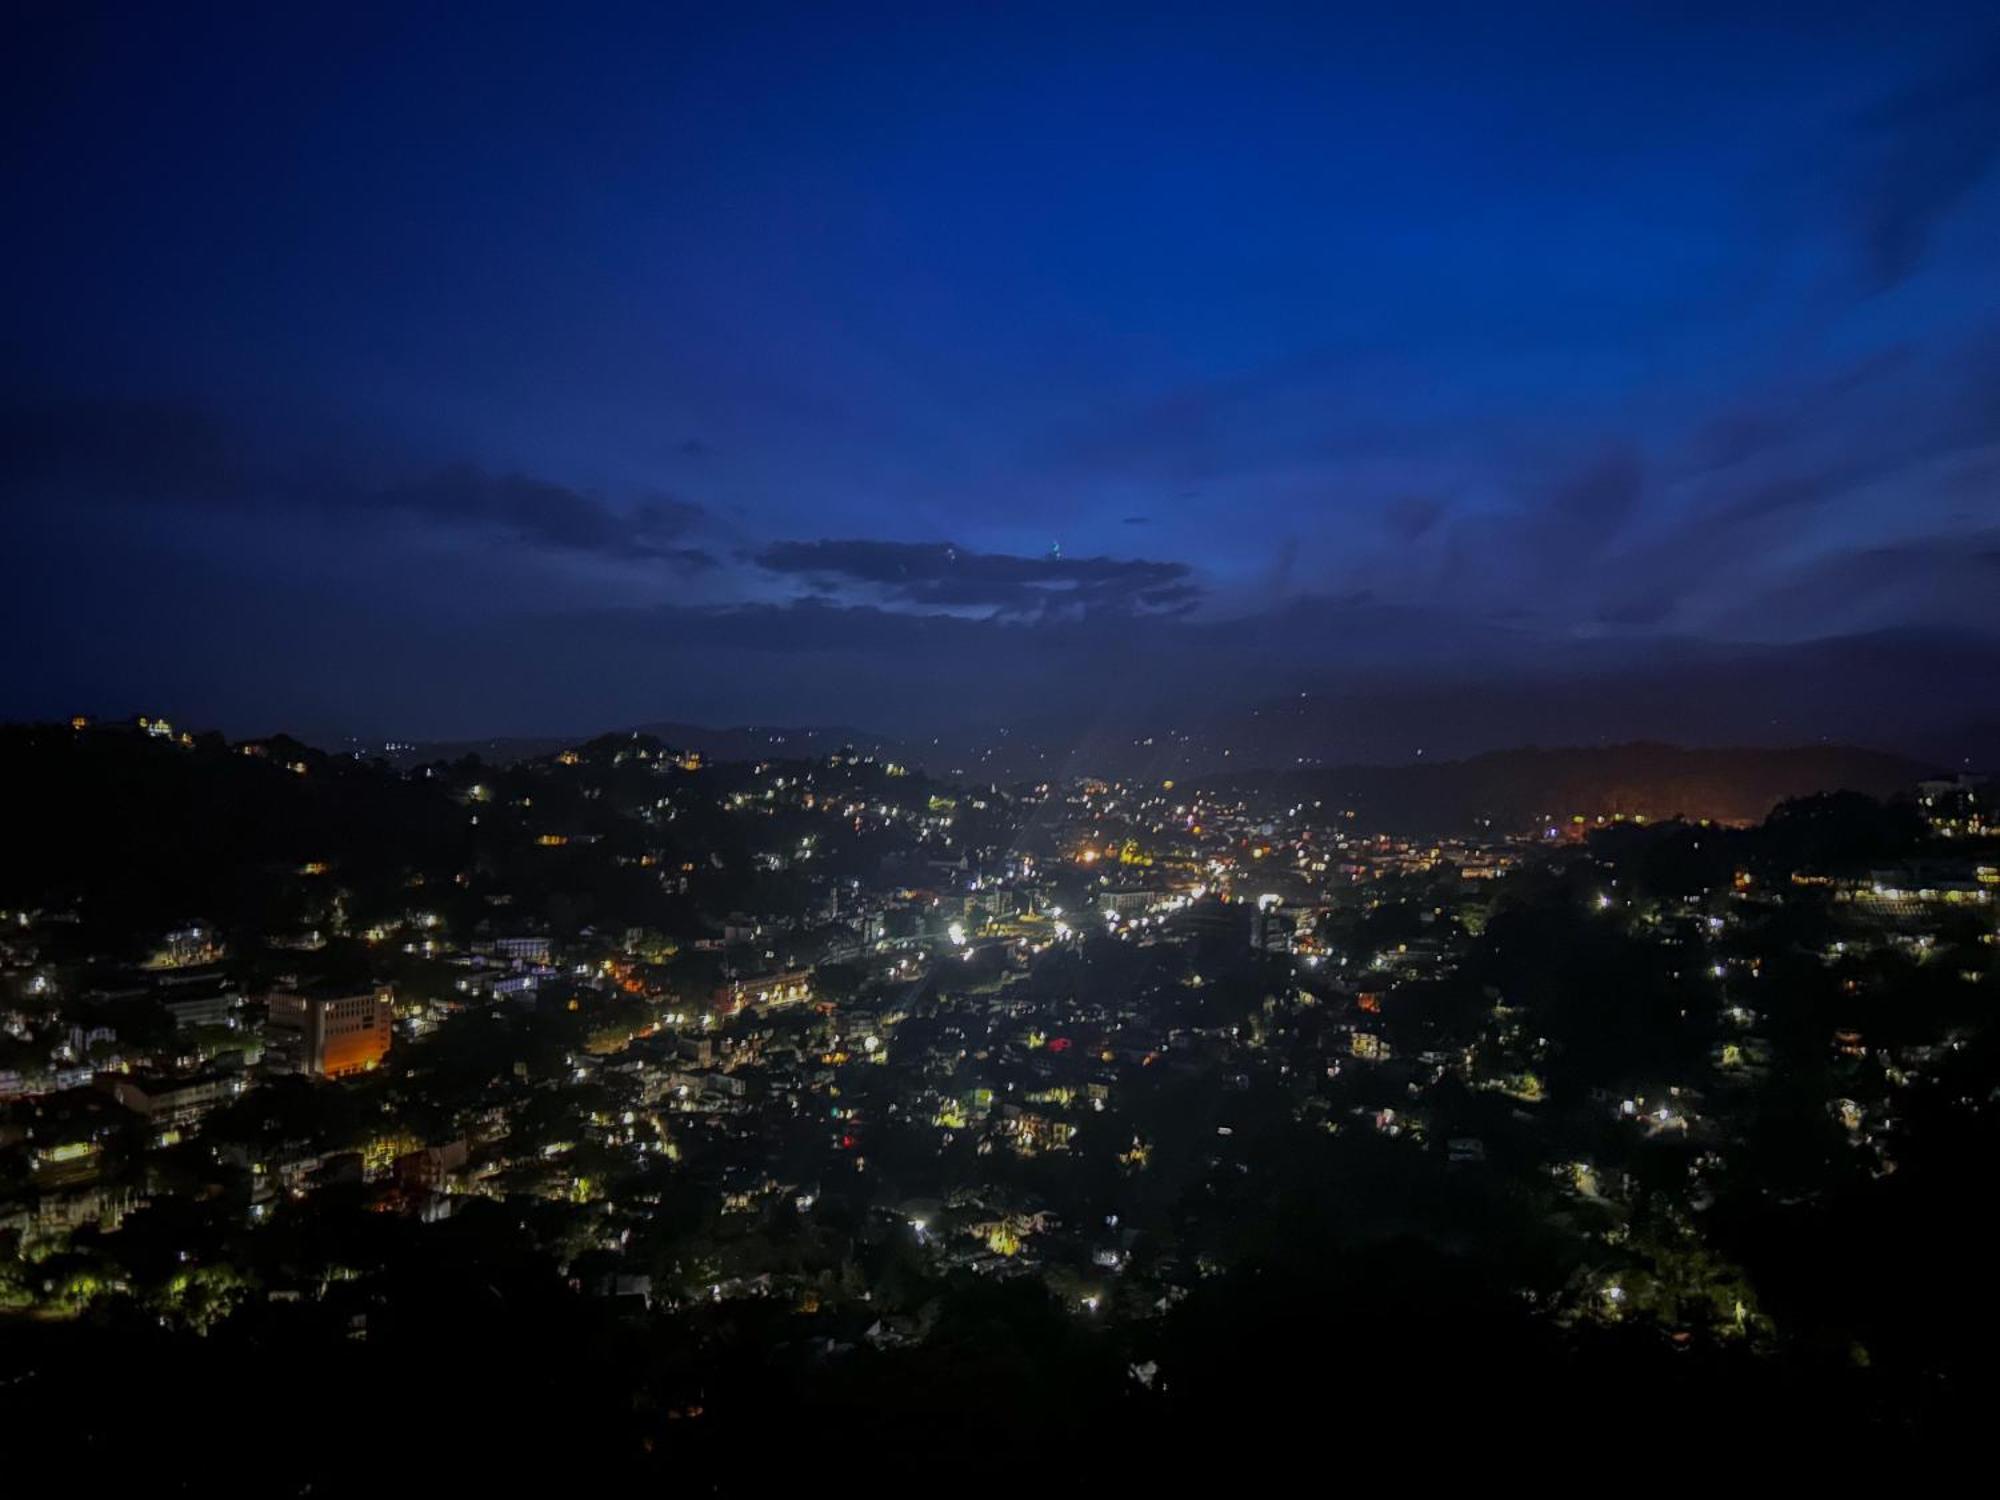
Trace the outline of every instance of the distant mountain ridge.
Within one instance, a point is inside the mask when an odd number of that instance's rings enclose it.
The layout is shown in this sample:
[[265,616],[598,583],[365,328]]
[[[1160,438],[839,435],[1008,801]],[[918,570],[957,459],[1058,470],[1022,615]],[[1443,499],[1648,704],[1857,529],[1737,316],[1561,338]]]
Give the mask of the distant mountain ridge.
[[1580,816],[1710,819],[1725,822],[1755,822],[1786,798],[1843,789],[1884,798],[1908,791],[1936,767],[1901,755],[1843,746],[1709,749],[1636,742],[1602,747],[1526,748],[1485,753],[1461,760],[1243,774],[1203,778],[1198,786],[1281,792],[1355,811],[1357,824],[1369,828],[1440,832],[1490,825],[1496,831],[1519,831]]
[[[1188,784],[1215,789],[1254,789],[1353,810],[1360,828],[1431,833],[1470,830],[1520,831],[1581,816],[1706,819],[1754,823],[1787,798],[1840,789],[1889,798],[1939,769],[1923,759],[1849,746],[1690,748],[1650,740],[1605,746],[1507,749],[1454,760],[1210,773]],[[1037,753],[1024,741],[989,760],[962,743],[898,740],[849,726],[712,728],[679,722],[656,722],[625,729],[719,762],[820,757],[844,747],[958,778],[1011,780],[1022,776],[1183,774],[1178,766],[1117,764],[1119,757],[1082,750]],[[544,736],[416,743],[387,757],[401,766],[472,755],[500,763],[549,755],[591,737]]]
[[[650,736],[675,749],[695,752],[710,760],[733,761],[824,756],[845,746],[882,758],[907,759],[913,754],[903,742],[847,726],[811,727],[733,726],[719,729],[679,722],[655,722],[620,728],[612,733]],[[381,754],[393,764],[404,767],[473,755],[497,765],[543,757],[600,737],[598,733],[563,736],[506,736],[458,740],[418,741]]]

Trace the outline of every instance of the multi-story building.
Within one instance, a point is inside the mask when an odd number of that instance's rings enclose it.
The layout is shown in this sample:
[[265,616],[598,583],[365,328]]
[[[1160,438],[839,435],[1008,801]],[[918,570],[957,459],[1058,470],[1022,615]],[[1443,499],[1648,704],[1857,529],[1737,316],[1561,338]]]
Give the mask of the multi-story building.
[[204,1027],[235,1027],[243,996],[228,979],[211,973],[183,980],[177,976],[165,978],[157,988],[163,1006],[172,1017],[177,1028],[186,1030]]
[[266,1064],[274,1071],[336,1078],[375,1068],[390,1048],[394,1005],[387,987],[358,992],[336,991],[313,993],[276,992],[270,995],[266,1034]]
[[1097,897],[1097,909],[1123,918],[1143,914],[1164,903],[1168,898],[1166,892],[1154,889],[1126,888],[1101,891]]
[[811,970],[800,969],[727,980],[713,991],[713,1007],[722,1014],[734,1014],[747,1008],[780,1006],[804,1002],[812,997]]
[[177,1131],[241,1095],[244,1087],[243,1075],[212,1070],[181,1078],[108,1072],[98,1075],[97,1084],[124,1106],[143,1117],[161,1132]]
[[1995,824],[1995,801],[1990,787],[1991,778],[1981,774],[1962,773],[1952,777],[1927,780],[1918,783],[1918,803],[1923,815],[1936,832],[1949,836],[1968,835],[1976,837],[1988,833]]
[[1287,954],[1294,952],[1297,923],[1279,910],[1280,899],[1272,895],[1261,896],[1251,913],[1250,944],[1252,948],[1268,953]]

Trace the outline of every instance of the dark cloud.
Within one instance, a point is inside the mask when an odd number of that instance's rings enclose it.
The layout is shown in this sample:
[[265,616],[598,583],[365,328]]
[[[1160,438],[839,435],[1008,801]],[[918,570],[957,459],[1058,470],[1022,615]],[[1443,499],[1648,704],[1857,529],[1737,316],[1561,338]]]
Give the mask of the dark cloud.
[[1391,502],[1384,512],[1384,523],[1391,535],[1405,544],[1414,543],[1432,531],[1444,515],[1444,506],[1433,498],[1417,496],[1407,496]]
[[1754,483],[1717,510],[1710,524],[1723,524],[1754,519],[1819,504],[1858,476],[1851,472],[1823,472],[1810,474],[1787,474]]
[[755,554],[754,561],[766,571],[806,578],[827,591],[858,586],[897,602],[937,608],[986,608],[1003,617],[1047,618],[1067,614],[1174,612],[1189,609],[1200,599],[1200,590],[1188,580],[1192,570],[1184,563],[1101,557],[1066,558],[1054,553],[1041,557],[974,552],[951,543],[828,540],[777,543]]
[[1883,105],[1862,119],[1858,145],[1860,164],[1854,187],[1854,209],[1867,274],[1874,289],[1887,290],[1908,278],[1921,263],[1940,224],[1990,172],[2000,155],[2000,51],[1989,51],[1945,77],[1927,80]]
[[1635,444],[1616,442],[1597,448],[1588,459],[1545,473],[1520,476],[1511,483],[1518,500],[1508,512],[1464,512],[1442,534],[1441,594],[1461,602],[1478,600],[1488,609],[1510,607],[1520,595],[1537,602],[1572,598],[1578,585],[1613,551],[1637,516],[1646,491],[1646,475]]
[[1692,443],[1692,463],[1698,471],[1730,468],[1779,445],[1792,435],[1793,425],[1780,415],[1763,409],[1742,409],[1722,413],[1706,421],[1697,432]]
[[662,496],[625,510],[613,510],[598,498],[560,484],[521,474],[491,474],[471,464],[443,468],[421,479],[380,490],[373,498],[375,504],[431,520],[502,529],[530,544],[622,557],[663,560],[690,567],[713,567],[716,559],[702,550],[674,544],[705,517],[700,505]]
[[[35,717],[169,707],[179,716],[245,733],[318,725],[432,736],[608,729],[693,704],[708,722],[770,722],[774,703],[799,723],[852,723],[883,732],[931,734],[957,723],[1129,734],[1193,728],[1271,696],[1339,695],[1334,711],[1304,724],[1295,741],[1209,738],[1245,758],[1404,759],[1420,744],[1435,756],[1509,744],[1646,737],[1710,743],[1793,742],[1823,735],[1881,744],[1944,743],[1953,724],[2000,694],[2000,650],[1993,631],[1909,633],[1864,641],[1752,647],[1647,632],[1583,638],[1518,614],[1496,621],[1477,609],[1403,600],[1396,589],[1305,597],[1227,618],[1113,613],[1022,618],[838,599],[560,609],[537,597],[479,617],[439,607],[444,590],[385,597],[380,608],[356,614],[340,581],[238,570],[209,548],[192,549],[168,567],[136,528],[97,542],[90,589],[78,589],[60,550],[15,554],[17,585],[0,593],[0,637],[37,642],[6,683],[13,713]],[[1953,586],[1970,592],[2000,541],[1990,532],[1939,545],[1962,549],[1968,570]],[[1860,575],[1896,564],[1864,556],[1851,571],[1806,591],[1852,592]],[[1935,586],[1940,570],[1909,560],[1902,590]],[[1823,602],[1801,595],[1806,620],[1829,618]]]
[[1672,614],[1676,601],[1670,594],[1652,594],[1601,604],[1595,617],[1599,623],[1631,627],[1646,627],[1660,624]]
[[1629,444],[1616,445],[1552,491],[1545,508],[1546,525],[1564,550],[1592,551],[1616,535],[1633,515],[1643,492],[1644,476],[1636,448]]
[[1271,601],[1283,600],[1290,594],[1293,576],[1299,557],[1299,538],[1289,535],[1280,542],[1264,585],[1266,598]]
[[599,497],[555,482],[519,473],[493,474],[471,463],[445,466],[420,477],[379,485],[345,474],[252,464],[219,422],[198,407],[167,402],[73,401],[0,405],[0,497],[15,505],[145,504],[224,509],[247,507],[398,514],[445,526],[500,533],[532,547],[662,562],[687,570],[715,567],[713,555],[683,540],[707,518],[699,504],[656,495],[629,507],[615,508]]
[[1929,350],[1922,359],[1901,344],[1819,375],[1800,373],[1787,391],[1767,392],[1696,428],[1679,463],[1668,461],[1654,514],[1593,573],[1597,620],[1604,623],[1646,623],[1663,600],[1681,600],[1683,624],[1767,640],[1881,626],[1901,611],[1907,620],[2000,630],[2000,595],[1965,565],[1965,551],[1990,534],[1996,481],[2000,482],[2000,345],[1993,329],[1978,329],[1959,343]]
[[1732,468],[1812,435],[1829,424],[1837,424],[1859,399],[1879,395],[1898,377],[1907,373],[1917,361],[1917,351],[1909,344],[1901,343],[1876,351],[1823,377],[1794,377],[1788,389],[1739,404],[1708,419],[1695,431],[1688,456],[1688,471],[1696,475]]
[[[1810,558],[1777,577],[1754,603],[1755,623],[1803,635],[1826,619],[1841,619],[1867,629],[1919,626],[2000,630],[2000,589],[1995,586],[1991,558],[2000,547],[2000,531],[1988,529],[1979,532],[1935,535],[1838,550]],[[1724,627],[1748,625],[1749,621],[1724,619]]]

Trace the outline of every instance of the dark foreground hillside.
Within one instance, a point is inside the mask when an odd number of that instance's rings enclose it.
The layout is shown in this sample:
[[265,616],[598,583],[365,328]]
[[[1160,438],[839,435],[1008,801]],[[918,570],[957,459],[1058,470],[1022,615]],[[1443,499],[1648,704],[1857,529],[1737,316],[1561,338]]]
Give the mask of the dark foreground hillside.
[[[1749,828],[1626,821],[1553,845],[1414,841],[1278,911],[1210,887],[1279,858],[1306,870],[1340,831],[1265,807],[1274,854],[1248,853],[1169,810],[1107,828],[1100,787],[1030,804],[846,758],[695,769],[657,743],[623,736],[498,771],[469,761],[399,773],[278,744],[182,743],[62,728],[5,738],[17,839],[0,900],[0,1439],[27,1432],[106,1491],[347,1496],[418,1483],[500,1494],[560,1486],[735,1495],[965,1488],[1089,1494],[1269,1474],[1629,1485],[1672,1464],[1717,1473],[1895,1462],[1907,1480],[1983,1431],[2000,1315],[1980,1191],[2000,1147],[2000,842],[1978,820],[1848,792],[1791,799]],[[362,1071],[312,1076],[269,1054],[273,1004],[297,975],[390,996],[394,1041]],[[200,913],[222,936],[184,971],[156,925]],[[219,1018],[191,1028],[163,1009],[176,975],[214,987]],[[156,1113],[135,1091],[206,1090],[184,1112]],[[1147,880],[1163,899],[1094,908]]]

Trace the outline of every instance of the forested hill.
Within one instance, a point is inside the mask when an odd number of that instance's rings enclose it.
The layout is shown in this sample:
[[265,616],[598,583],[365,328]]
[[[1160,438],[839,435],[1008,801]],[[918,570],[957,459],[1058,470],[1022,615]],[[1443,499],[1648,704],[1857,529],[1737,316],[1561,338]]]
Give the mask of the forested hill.
[[1933,768],[1897,755],[1834,745],[1778,749],[1691,749],[1652,742],[1600,747],[1506,750],[1454,761],[1261,773],[1209,780],[1204,786],[1295,790],[1297,796],[1352,809],[1361,826],[1400,831],[1447,831],[1481,825],[1487,819],[1496,830],[1520,830],[1576,816],[1680,817],[1735,822],[1757,822],[1784,798],[1845,789],[1885,798],[1907,791]]

